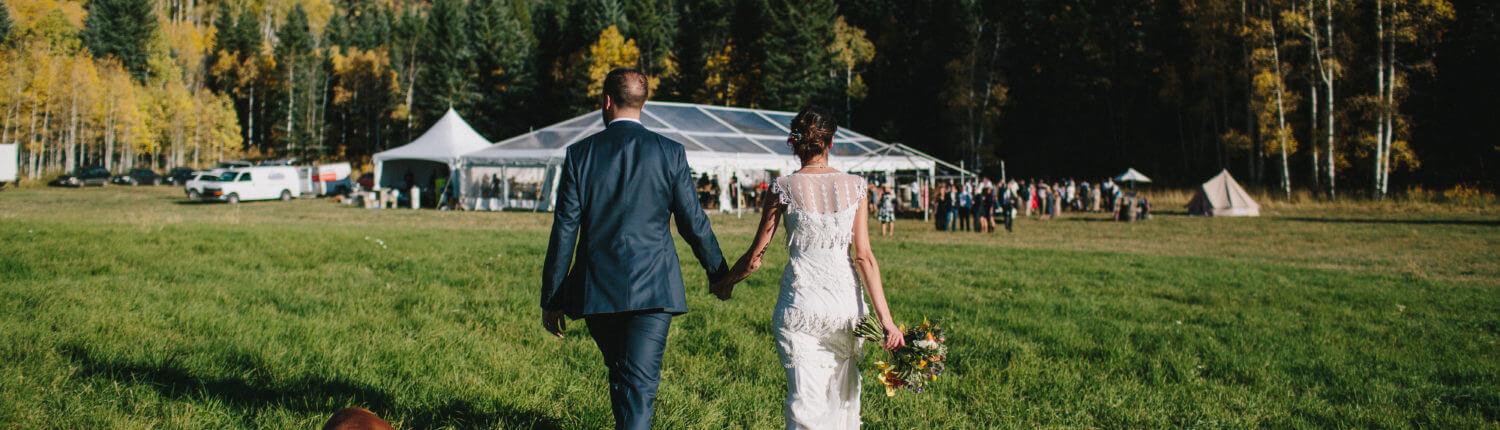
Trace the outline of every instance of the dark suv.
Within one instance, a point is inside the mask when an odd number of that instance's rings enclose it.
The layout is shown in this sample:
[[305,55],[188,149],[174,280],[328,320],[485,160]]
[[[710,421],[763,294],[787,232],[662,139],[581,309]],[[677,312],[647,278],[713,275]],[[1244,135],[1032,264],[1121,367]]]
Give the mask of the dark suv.
[[181,185],[191,178],[196,171],[188,167],[177,167],[170,170],[163,178],[166,184],[177,185]]
[[126,175],[120,175],[114,178],[113,182],[117,184],[128,185],[160,185],[163,180],[162,176],[150,169],[135,169]]
[[112,176],[109,171],[102,167],[77,168],[73,173],[60,176],[52,183],[53,185],[82,187],[83,186],[106,186]]

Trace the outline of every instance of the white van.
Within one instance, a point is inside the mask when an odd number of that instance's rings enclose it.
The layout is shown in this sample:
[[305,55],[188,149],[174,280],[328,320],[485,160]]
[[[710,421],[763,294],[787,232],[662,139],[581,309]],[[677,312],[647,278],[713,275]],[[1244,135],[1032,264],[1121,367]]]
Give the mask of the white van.
[[17,149],[17,145],[13,143],[7,143],[5,144],[0,144],[0,187],[2,187],[7,183],[14,183],[17,179],[18,158]]
[[202,199],[236,203],[247,200],[260,200],[279,199],[285,201],[297,196],[299,188],[297,168],[289,166],[261,166],[255,167],[229,169],[222,174],[217,181],[205,184]]
[[353,183],[350,179],[351,169],[350,163],[344,162],[298,166],[301,193],[310,194],[321,196],[330,195],[341,195],[348,194],[354,191]]

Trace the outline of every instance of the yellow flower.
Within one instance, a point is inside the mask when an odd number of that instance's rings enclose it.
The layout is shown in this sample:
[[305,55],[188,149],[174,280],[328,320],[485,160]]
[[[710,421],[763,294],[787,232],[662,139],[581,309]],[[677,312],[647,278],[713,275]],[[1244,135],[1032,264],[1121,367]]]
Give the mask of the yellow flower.
[[926,360],[920,361],[917,367],[925,369],[927,367],[928,363]]
[[892,366],[888,363],[883,361],[878,361],[874,363],[879,371],[884,371],[890,368]]

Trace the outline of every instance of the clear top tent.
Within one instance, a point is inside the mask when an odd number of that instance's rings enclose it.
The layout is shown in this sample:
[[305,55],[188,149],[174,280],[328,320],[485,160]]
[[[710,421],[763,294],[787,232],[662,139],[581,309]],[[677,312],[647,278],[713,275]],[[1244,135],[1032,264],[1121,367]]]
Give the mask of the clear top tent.
[[[665,102],[648,102],[640,120],[647,128],[684,145],[688,162],[695,176],[706,174],[717,179],[720,189],[729,190],[730,178],[737,178],[740,186],[749,186],[797,170],[800,164],[786,143],[789,125],[795,114],[789,112]],[[534,209],[550,209],[554,196],[553,190],[567,146],[604,129],[603,117],[596,111],[498,142],[490,147],[462,155],[461,193],[465,206],[483,208],[488,205]],[[895,174],[914,171],[931,179],[939,167],[963,170],[903,145],[883,142],[840,127],[836,133],[830,159],[831,167],[850,172]],[[728,192],[720,194],[720,208],[731,208]]]

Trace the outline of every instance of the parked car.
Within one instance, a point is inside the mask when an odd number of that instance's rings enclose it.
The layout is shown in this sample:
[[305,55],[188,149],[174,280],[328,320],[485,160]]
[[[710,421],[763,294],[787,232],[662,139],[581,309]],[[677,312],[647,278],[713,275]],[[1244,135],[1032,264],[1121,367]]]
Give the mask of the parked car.
[[374,177],[373,173],[362,173],[355,183],[359,186],[359,189],[366,190],[374,190]]
[[85,186],[106,186],[112,176],[108,170],[102,167],[89,167],[76,169],[72,173],[59,176],[56,180],[51,185],[80,187]]
[[183,184],[193,176],[197,172],[193,169],[188,167],[178,167],[171,169],[164,177],[165,184],[176,185]]
[[287,201],[297,196],[296,192],[299,188],[297,168],[289,166],[261,166],[255,167],[232,169],[225,172],[215,181],[205,185],[201,198],[205,200],[222,201],[230,203],[237,203],[241,201],[277,199]]
[[124,185],[160,185],[162,182],[162,177],[154,171],[149,169],[133,169],[129,174],[119,175],[113,178],[112,183]]
[[199,199],[203,194],[204,189],[209,183],[216,182],[222,173],[206,172],[193,172],[183,183],[185,195],[190,199]]

